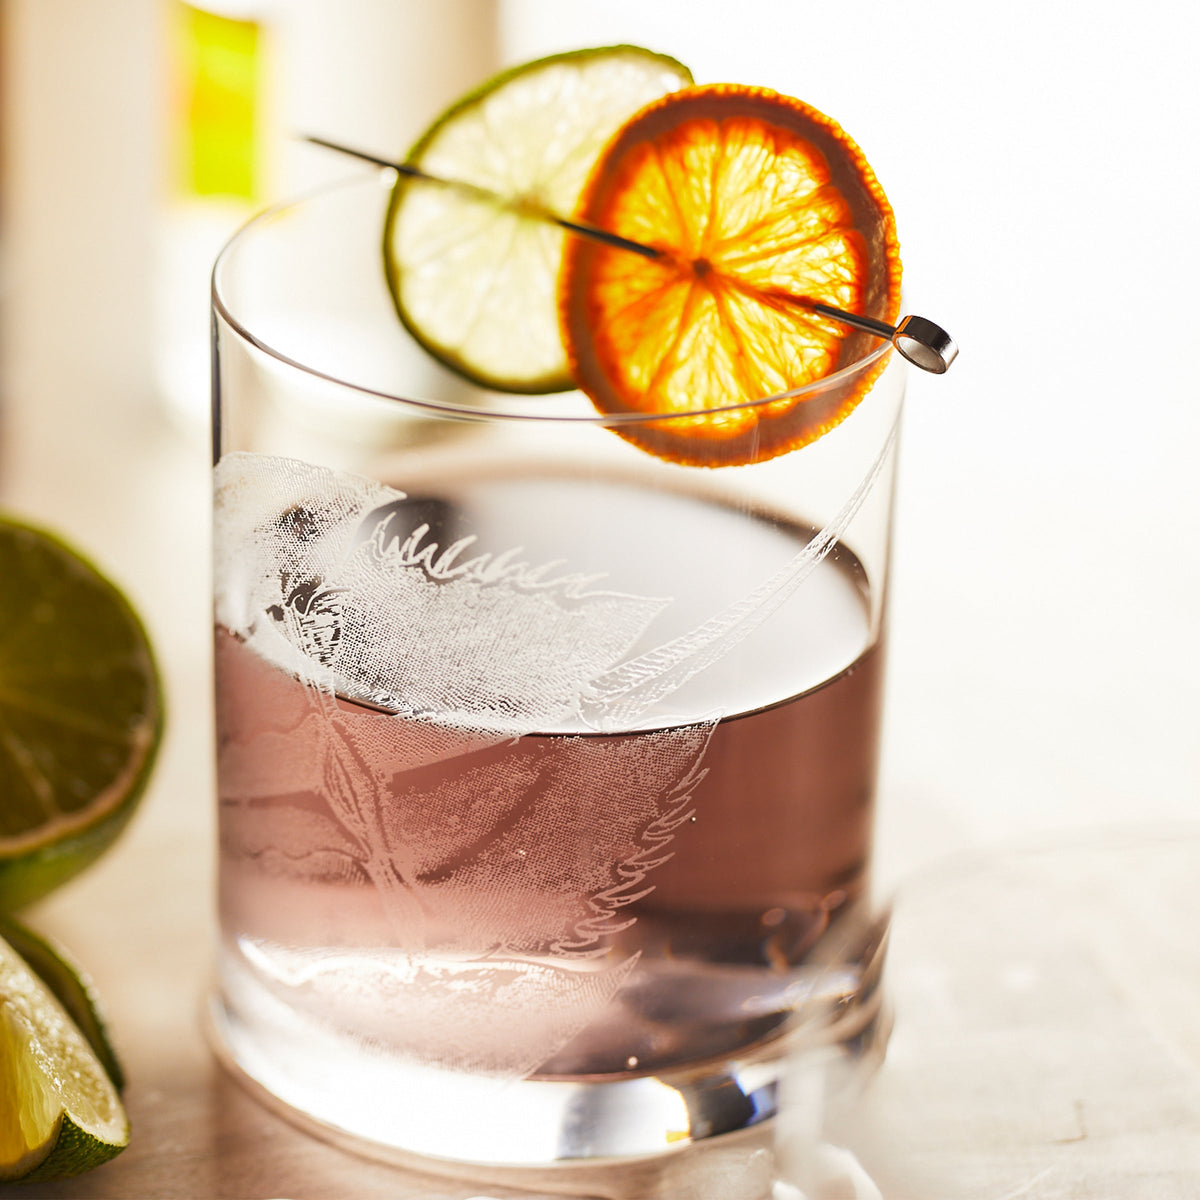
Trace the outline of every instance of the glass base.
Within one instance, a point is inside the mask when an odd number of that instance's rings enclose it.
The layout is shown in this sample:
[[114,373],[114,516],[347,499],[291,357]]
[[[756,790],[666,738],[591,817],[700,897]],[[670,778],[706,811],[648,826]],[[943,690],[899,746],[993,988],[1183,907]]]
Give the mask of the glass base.
[[646,1179],[662,1168],[654,1166],[695,1146],[771,1140],[770,1123],[803,1055],[827,1056],[832,1048],[850,1068],[856,1086],[881,1063],[892,1025],[876,971],[871,971],[858,992],[830,1007],[809,1006],[788,1031],[728,1057],[669,1072],[603,1079],[497,1080],[400,1062],[369,1050],[347,1054],[344,1039],[321,1046],[323,1033],[311,1024],[280,1019],[248,1025],[224,995],[216,994],[207,1008],[207,1032],[219,1060],[258,1100],[308,1132],[364,1156],[457,1178],[591,1195],[651,1195]]

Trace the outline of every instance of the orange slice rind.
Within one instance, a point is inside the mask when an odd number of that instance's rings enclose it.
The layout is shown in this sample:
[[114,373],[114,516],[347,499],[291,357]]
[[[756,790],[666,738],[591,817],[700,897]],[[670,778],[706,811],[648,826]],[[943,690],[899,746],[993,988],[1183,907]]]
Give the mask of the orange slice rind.
[[[810,311],[806,299],[894,324],[899,310],[901,268],[892,209],[861,151],[835,122],[801,102],[764,89],[723,84],[679,90],[645,107],[621,128],[598,159],[581,196],[577,217],[659,251],[655,259],[579,238],[568,239],[559,280],[560,323],[572,373],[579,386],[622,436],[661,458],[690,465],[719,466],[763,461],[810,443],[844,419],[866,393],[885,362],[876,337]],[[845,369],[873,357],[869,368]]]

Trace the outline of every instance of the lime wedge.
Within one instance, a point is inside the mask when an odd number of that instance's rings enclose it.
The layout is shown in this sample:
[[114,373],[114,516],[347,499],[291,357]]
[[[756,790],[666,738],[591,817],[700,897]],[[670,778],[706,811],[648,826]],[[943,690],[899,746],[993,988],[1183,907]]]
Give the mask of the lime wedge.
[[0,916],[0,938],[15,950],[53,994],[75,1025],[84,1036],[118,1090],[124,1087],[124,1074],[110,1041],[100,1000],[91,978],[67,951],[54,940],[33,931],[9,918]]
[[99,1060],[56,998],[8,943],[0,940],[0,1180],[53,1179],[76,1175],[109,1160],[129,1143],[129,1124],[115,1087]]
[[137,615],[119,591],[93,567],[52,535],[10,520],[0,519],[0,911],[11,911],[39,897],[87,866],[112,842],[129,819],[149,777],[161,735],[163,715],[159,679],[148,639]]
[[[486,388],[539,394],[573,387],[558,324],[556,286],[564,234],[557,226],[456,188],[400,177],[386,215],[383,249],[386,275],[399,316],[413,337],[446,366]],[[410,151],[408,162],[442,178],[467,182],[533,208],[571,216],[592,164],[606,142],[631,115],[652,100],[692,83],[689,70],[672,58],[633,46],[616,46],[560,54],[515,67],[491,79],[440,116]]]

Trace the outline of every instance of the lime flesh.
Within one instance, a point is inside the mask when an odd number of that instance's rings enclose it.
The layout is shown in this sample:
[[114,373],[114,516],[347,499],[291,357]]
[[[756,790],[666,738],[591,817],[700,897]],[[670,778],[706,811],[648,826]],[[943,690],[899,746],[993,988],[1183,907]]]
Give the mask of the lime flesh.
[[118,1090],[124,1087],[124,1074],[111,1043],[96,988],[87,973],[64,948],[52,939],[34,932],[10,918],[0,915],[0,936],[25,962],[51,992],[86,1039]]

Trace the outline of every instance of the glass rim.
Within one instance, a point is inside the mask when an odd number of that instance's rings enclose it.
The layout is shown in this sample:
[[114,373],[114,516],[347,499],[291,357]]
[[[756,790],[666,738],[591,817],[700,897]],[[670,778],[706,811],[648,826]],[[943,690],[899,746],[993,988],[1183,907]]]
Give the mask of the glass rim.
[[[666,424],[708,416],[740,412],[816,394],[839,385],[882,362],[895,349],[890,341],[883,339],[871,351],[838,370],[802,386],[758,398],[725,405],[664,412],[633,412],[605,413],[595,410],[578,413],[520,411],[491,405],[486,407],[407,395],[353,381],[295,358],[256,335],[236,316],[221,290],[219,277],[239,245],[259,229],[285,213],[317,201],[330,194],[348,191],[361,184],[379,184],[397,173],[385,167],[378,172],[341,177],[265,207],[244,221],[227,239],[216,256],[210,275],[210,300],[212,309],[240,339],[276,362],[309,377],[363,396],[393,402],[436,416],[456,419],[590,425],[609,427]],[[592,401],[577,388],[549,394],[505,393],[471,384],[491,396],[552,403],[555,397],[579,394]],[[397,329],[434,363],[435,358],[404,330],[397,316]]]

